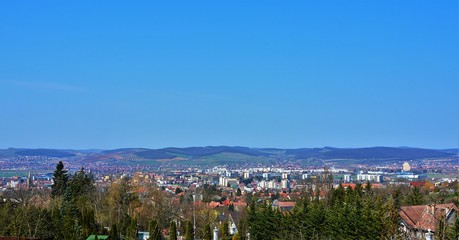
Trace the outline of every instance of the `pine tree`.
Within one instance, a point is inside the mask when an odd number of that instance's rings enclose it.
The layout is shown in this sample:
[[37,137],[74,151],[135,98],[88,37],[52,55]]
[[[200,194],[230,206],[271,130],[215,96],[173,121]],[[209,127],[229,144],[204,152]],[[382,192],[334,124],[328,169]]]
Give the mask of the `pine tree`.
[[229,236],[229,227],[227,222],[223,221],[220,225],[220,229],[219,231],[222,239],[227,240]]
[[68,179],[67,169],[66,171],[62,162],[63,161],[59,161],[59,162],[56,166],[56,168],[53,175],[53,184],[51,188],[51,195],[53,198],[58,197],[63,195],[67,187]]
[[151,220],[149,224],[149,232],[150,236],[149,239],[152,240],[161,240],[162,238],[162,236],[160,228],[156,220]]
[[170,224],[169,235],[169,239],[172,240],[177,240],[177,227],[175,222],[173,221],[172,220]]
[[119,236],[117,228],[117,225],[116,224],[112,224],[111,229],[110,227],[109,238],[111,240],[119,240]]
[[459,239],[459,214],[457,213],[456,212],[455,220],[453,224],[448,230],[448,235],[450,239]]
[[191,221],[187,221],[186,225],[185,234],[185,240],[194,240],[194,236],[193,223]]
[[137,238],[137,221],[134,219],[132,219],[127,229],[126,230],[126,239],[131,240],[136,240]]
[[423,203],[423,196],[421,193],[419,188],[418,187],[414,187],[410,192],[408,196],[406,198],[406,202],[404,202],[408,205],[422,205]]
[[212,234],[211,227],[208,223],[204,228],[204,233],[203,240],[212,240]]

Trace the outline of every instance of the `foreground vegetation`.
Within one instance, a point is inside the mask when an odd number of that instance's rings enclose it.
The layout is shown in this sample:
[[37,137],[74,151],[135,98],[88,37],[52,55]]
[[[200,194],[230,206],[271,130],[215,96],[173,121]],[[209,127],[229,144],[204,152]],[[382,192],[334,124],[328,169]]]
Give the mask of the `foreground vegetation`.
[[[105,187],[95,188],[92,176],[82,169],[71,176],[64,169],[63,163],[59,163],[54,173],[54,182],[51,191],[25,189],[6,192],[3,201],[0,205],[0,236],[27,237],[41,239],[85,240],[90,234],[107,235],[116,240],[135,240],[138,231],[150,231],[150,239],[177,239],[179,234],[187,239],[193,239],[195,234],[198,239],[211,239],[212,229],[218,226],[220,239],[250,239],[254,240],[287,239],[402,239],[406,238],[400,230],[398,210],[400,206],[422,204],[427,201],[441,203],[446,199],[457,201],[457,196],[450,198],[440,192],[428,196],[417,188],[410,189],[398,187],[381,190],[373,189],[370,184],[362,185],[357,184],[355,188],[344,189],[341,185],[337,188],[322,191],[324,186],[319,186],[313,191],[303,192],[292,211],[282,211],[272,206],[273,200],[280,195],[263,192],[241,196],[240,190],[235,192],[235,196],[244,197],[248,204],[248,208],[235,210],[233,206],[218,211],[205,204],[194,204],[191,192],[182,192],[178,190],[173,194],[169,194],[151,184],[135,183],[124,177]],[[238,222],[238,233],[230,237],[227,223],[217,219],[221,211],[238,211],[240,218]],[[454,224],[436,233],[437,239],[457,239],[459,235],[459,222],[457,218]],[[206,185],[200,191],[203,195],[203,202],[210,202],[212,197],[218,194],[223,195],[222,191],[211,185]],[[196,217],[196,230],[193,229],[193,211]],[[231,194],[223,198],[236,197]]]

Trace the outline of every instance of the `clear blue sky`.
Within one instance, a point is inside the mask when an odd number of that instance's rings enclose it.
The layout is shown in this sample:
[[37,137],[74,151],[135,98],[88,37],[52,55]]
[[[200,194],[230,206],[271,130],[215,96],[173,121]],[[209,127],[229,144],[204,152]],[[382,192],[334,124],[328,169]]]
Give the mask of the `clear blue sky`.
[[173,146],[237,145],[253,147],[321,147],[406,146],[436,148],[459,147],[459,15],[458,1],[291,1],[214,1],[1,1],[0,9],[0,147],[87,148],[147,147],[154,148]]

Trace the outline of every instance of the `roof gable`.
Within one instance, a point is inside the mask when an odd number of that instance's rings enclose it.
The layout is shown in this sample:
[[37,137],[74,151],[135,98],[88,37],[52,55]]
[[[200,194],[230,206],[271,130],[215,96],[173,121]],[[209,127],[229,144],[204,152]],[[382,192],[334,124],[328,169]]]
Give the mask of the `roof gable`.
[[458,208],[452,203],[450,204],[422,205],[411,206],[407,206],[401,207],[399,213],[402,220],[406,223],[408,227],[425,231],[431,230],[435,232],[440,220],[443,218],[448,218],[454,211],[458,212]]

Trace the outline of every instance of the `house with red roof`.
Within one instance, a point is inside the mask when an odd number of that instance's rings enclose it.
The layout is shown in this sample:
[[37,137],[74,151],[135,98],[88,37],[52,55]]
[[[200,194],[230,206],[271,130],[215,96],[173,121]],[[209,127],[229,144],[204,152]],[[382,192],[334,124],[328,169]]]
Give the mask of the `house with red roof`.
[[274,209],[278,209],[281,212],[286,212],[290,211],[294,208],[295,204],[295,202],[282,201],[274,200],[272,206]]
[[447,204],[418,205],[412,206],[404,206],[399,210],[399,214],[401,218],[401,222],[402,228],[405,233],[407,237],[421,238],[426,239],[434,233],[439,230],[440,223],[443,222],[443,226],[453,223],[456,215],[458,211],[458,207],[452,203]]

